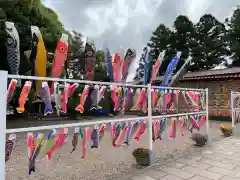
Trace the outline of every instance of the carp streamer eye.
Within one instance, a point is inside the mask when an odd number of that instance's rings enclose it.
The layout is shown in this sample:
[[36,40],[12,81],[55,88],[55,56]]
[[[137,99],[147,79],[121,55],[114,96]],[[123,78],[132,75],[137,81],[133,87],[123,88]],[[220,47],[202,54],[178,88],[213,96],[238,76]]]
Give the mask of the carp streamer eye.
[[65,51],[63,47],[60,47],[60,52],[64,53]]
[[92,56],[93,54],[93,52],[92,51],[88,51],[87,54],[88,56]]
[[130,49],[129,49],[127,53],[127,55],[131,56],[133,53]]
[[7,39],[7,43],[10,45],[12,45],[14,42],[13,38],[9,37]]

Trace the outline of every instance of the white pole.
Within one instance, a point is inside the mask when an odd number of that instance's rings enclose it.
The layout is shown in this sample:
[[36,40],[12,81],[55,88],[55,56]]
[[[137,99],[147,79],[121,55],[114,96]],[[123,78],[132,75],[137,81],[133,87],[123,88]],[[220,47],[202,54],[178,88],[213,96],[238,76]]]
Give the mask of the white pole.
[[152,89],[151,84],[148,84],[147,96],[148,98],[148,121],[149,137],[149,152],[150,150],[149,158],[150,162],[149,160],[149,165],[153,164],[152,163],[152,158],[153,160],[152,155],[153,153],[152,152],[153,148],[152,135],[153,128],[152,130],[152,105],[151,101],[152,97]]
[[235,126],[235,121],[234,108],[234,102],[233,104],[234,94],[232,90],[231,92],[231,107],[232,121],[232,128],[236,127]]
[[206,110],[205,108],[206,114],[206,132],[209,136],[209,99],[208,88],[206,88]]
[[0,180],[5,180],[5,151],[6,133],[6,114],[7,104],[6,106],[7,98],[7,88],[8,72],[6,71],[0,71],[0,80],[1,84],[0,93],[0,115],[2,116],[0,119],[1,119],[0,132],[1,132],[0,137],[0,142],[1,146],[0,150],[0,154],[2,154],[0,157],[0,164],[1,162],[0,169]]

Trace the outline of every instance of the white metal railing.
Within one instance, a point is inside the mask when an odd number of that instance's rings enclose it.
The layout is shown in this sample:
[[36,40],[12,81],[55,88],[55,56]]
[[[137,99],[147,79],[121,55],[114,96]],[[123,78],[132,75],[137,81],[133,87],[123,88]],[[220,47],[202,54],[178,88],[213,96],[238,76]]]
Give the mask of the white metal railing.
[[[80,126],[85,126],[97,124],[116,122],[124,122],[138,120],[148,120],[149,145],[149,149],[151,152],[153,148],[152,137],[152,120],[155,119],[165,118],[186,116],[187,115],[206,114],[206,132],[209,133],[208,109],[208,89],[194,89],[190,88],[170,87],[151,86],[151,84],[145,85],[135,85],[127,83],[113,83],[107,82],[89,81],[83,80],[65,79],[55,78],[41,77],[29,76],[11,75],[6,71],[0,71],[0,81],[2,85],[0,89],[0,112],[1,116],[0,137],[0,141],[2,145],[0,149],[1,156],[0,157],[0,163],[2,168],[0,168],[0,180],[5,180],[5,145],[6,133],[15,133],[33,131],[45,130],[49,130],[55,128],[73,127]],[[128,87],[147,88],[148,110],[148,115],[144,117],[129,118],[121,119],[123,118],[118,119],[102,120],[84,122],[76,123],[55,125],[24,128],[10,129],[6,129],[6,112],[7,106],[6,102],[7,94],[7,84],[8,78],[13,79],[37,80],[64,82],[84,84],[112,85]],[[152,116],[152,104],[151,100],[152,92],[151,94],[153,88],[160,88],[172,90],[191,91],[201,91],[206,93],[206,107],[205,111],[189,112],[187,113],[169,114],[155,116]]]
[[[240,119],[240,117],[236,118],[236,116],[240,116],[240,92],[231,91],[231,106],[232,122],[232,127],[234,128],[236,124]],[[236,102],[237,98],[239,98],[239,105],[238,102]]]

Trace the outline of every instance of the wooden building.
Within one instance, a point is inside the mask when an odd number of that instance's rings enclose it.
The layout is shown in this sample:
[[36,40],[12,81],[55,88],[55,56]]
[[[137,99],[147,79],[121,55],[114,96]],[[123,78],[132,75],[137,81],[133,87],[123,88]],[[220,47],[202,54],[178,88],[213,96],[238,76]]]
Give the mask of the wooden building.
[[[192,88],[208,88],[209,90],[209,114],[210,116],[225,117],[229,117],[231,116],[230,101],[231,101],[230,96],[231,90],[240,92],[240,68],[236,67],[234,68],[230,68],[214,70],[209,70],[198,72],[190,72],[186,73],[183,77],[183,78],[175,85],[179,87]],[[154,80],[154,85],[160,85],[163,77],[162,76],[158,77],[157,77],[155,81]],[[142,80],[138,80],[140,81],[134,83],[142,83]]]

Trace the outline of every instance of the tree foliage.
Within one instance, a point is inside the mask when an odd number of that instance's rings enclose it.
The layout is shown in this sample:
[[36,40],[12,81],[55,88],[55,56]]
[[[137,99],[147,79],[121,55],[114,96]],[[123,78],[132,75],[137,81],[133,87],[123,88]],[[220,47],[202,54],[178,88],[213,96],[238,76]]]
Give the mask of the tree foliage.
[[5,0],[1,1],[1,6],[3,10],[6,15],[5,19],[24,26],[29,26],[34,25],[39,27],[44,39],[45,44],[46,48],[50,51],[54,51],[56,47],[56,44],[64,30],[63,26],[59,20],[57,14],[51,9],[43,5],[40,0],[16,0],[12,1]]
[[81,79],[83,72],[84,63],[83,56],[84,47],[82,39],[82,34],[75,31],[70,32],[72,33],[68,32],[69,37],[69,50],[68,54],[66,68],[67,66],[67,76],[75,79]]
[[[62,33],[67,33],[69,38],[68,47],[68,54],[64,69],[61,77],[71,78],[78,79],[82,79],[84,72],[85,62],[83,56],[84,46],[82,38],[82,34],[76,31],[69,32],[65,30],[62,24],[59,20],[57,14],[53,10],[49,8],[44,6],[40,0],[1,0],[0,3],[0,52],[3,62],[7,62],[5,57],[6,55],[6,51],[4,45],[5,37],[5,33],[4,26],[5,21],[9,21],[14,22],[19,34],[20,40],[20,68],[19,73],[24,74],[28,73],[32,69],[32,65],[29,61],[29,55],[31,51],[31,46],[32,38],[30,25],[31,27],[33,25],[39,27],[42,35],[47,52],[47,75],[50,76],[51,75],[52,63],[54,56],[55,50]],[[108,80],[105,67],[104,59],[104,55],[103,51],[97,51],[96,63],[95,70],[95,80],[102,81],[106,81]],[[12,105],[15,107],[17,105],[17,101],[20,92],[15,94],[15,96],[12,101]],[[0,69],[8,70],[7,64],[1,63],[0,65]],[[71,99],[80,99],[75,97]]]
[[175,55],[177,51],[181,51],[182,55],[177,67],[176,72],[183,64],[186,59],[190,54],[193,58],[190,68],[191,71],[195,71],[207,69],[210,69],[219,64],[224,60],[223,56],[227,53],[225,43],[222,42],[225,36],[224,36],[226,32],[224,24],[220,22],[213,16],[209,14],[204,14],[200,19],[195,25],[187,16],[179,15],[174,22],[173,29],[170,29],[163,24],[160,24],[154,32],[148,44],[155,59],[156,59],[159,53],[164,50],[166,51],[165,59],[159,71],[159,74],[163,74],[165,71],[170,61]]
[[[198,22],[194,24],[187,16],[179,15],[173,23],[173,28],[166,27],[164,24],[160,24],[152,34],[149,41],[147,45],[151,50],[151,54],[154,60],[156,60],[160,52],[164,51],[165,49],[166,55],[159,71],[159,75],[161,75],[165,72],[170,61],[175,55],[177,51],[181,51],[182,55],[175,72],[180,68],[186,59],[189,55],[193,58],[187,70],[193,71],[197,71],[211,69],[220,64],[225,64],[233,66],[240,66],[240,8],[237,7],[230,19],[226,19],[225,22],[221,22],[214,17],[213,15],[209,14],[205,14],[200,18]],[[136,79],[143,76],[143,70],[144,66],[141,61],[138,70]],[[226,57],[231,57],[233,61],[231,65],[226,61]]]
[[105,63],[105,56],[104,51],[100,50],[99,49],[96,53],[95,71],[95,75],[93,76],[95,76],[94,80],[97,81],[108,81],[108,79]]
[[[11,0],[13,1],[5,0],[0,0],[0,21],[4,22],[5,21],[9,21],[14,22],[19,34],[20,40],[20,54],[21,58],[20,67],[20,74],[23,74],[32,69],[30,68],[32,67],[25,54],[25,52],[31,50],[31,32],[30,27],[31,25],[38,26],[42,34],[45,45],[47,52],[55,52],[56,45],[60,38],[64,30],[63,26],[59,20],[57,15],[54,11],[49,8],[44,6],[40,0]],[[4,53],[2,47],[1,49],[1,55],[5,54]],[[0,34],[5,32],[1,29]],[[1,67],[1,69],[6,69],[6,67]]]
[[226,46],[223,40],[226,32],[225,25],[217,20],[215,17],[210,14],[205,14],[200,18],[199,22],[195,25],[196,35],[192,42],[191,43],[191,48],[192,56],[194,64],[191,65],[190,70],[195,71],[211,69],[220,64],[224,61],[224,56],[227,55],[227,51]]
[[31,69],[31,65],[28,60],[28,58],[23,54],[31,49],[31,37],[30,26],[33,25],[38,26],[42,34],[45,45],[48,54],[48,58],[47,71],[49,76],[51,71],[52,66],[52,62],[57,43],[59,40],[63,31],[69,35],[69,50],[67,59],[63,73],[63,77],[70,77],[78,79],[82,79],[81,78],[83,74],[84,64],[83,54],[84,47],[82,39],[82,34],[76,31],[69,32],[64,30],[62,23],[58,20],[58,16],[53,10],[49,8],[44,6],[40,0],[13,0],[15,1],[2,0],[0,3],[0,20],[5,21],[10,21],[14,22],[16,26],[19,33],[20,39],[21,62],[20,65],[20,74],[24,74]]
[[228,29],[226,37],[227,45],[230,50],[231,56],[233,61],[231,65],[234,66],[240,66],[240,50],[239,52],[240,46],[240,7],[238,6],[236,10],[234,10],[233,14],[230,19],[226,19],[226,21]]

